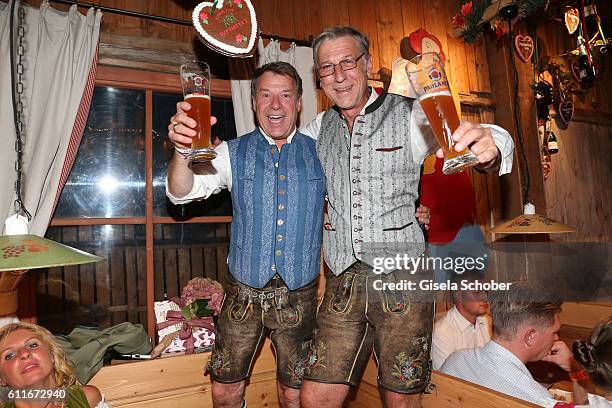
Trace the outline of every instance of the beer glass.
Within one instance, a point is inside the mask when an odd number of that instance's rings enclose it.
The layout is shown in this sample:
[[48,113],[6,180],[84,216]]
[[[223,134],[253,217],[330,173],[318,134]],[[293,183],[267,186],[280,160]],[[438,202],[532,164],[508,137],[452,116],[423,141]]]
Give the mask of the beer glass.
[[204,62],[199,61],[195,61],[180,65],[180,74],[184,100],[190,104],[191,108],[186,114],[197,122],[196,128],[197,134],[192,140],[191,151],[189,155],[189,160],[193,162],[205,162],[214,159],[216,156],[211,139],[211,128],[210,121],[211,111],[210,88],[211,83],[209,66]]
[[459,127],[459,119],[442,61],[437,53],[431,52],[418,55],[410,60],[406,65],[406,72],[437,140],[444,153],[443,173],[448,175],[459,172],[478,163],[478,159],[467,147],[461,152],[455,151],[452,136],[453,132]]

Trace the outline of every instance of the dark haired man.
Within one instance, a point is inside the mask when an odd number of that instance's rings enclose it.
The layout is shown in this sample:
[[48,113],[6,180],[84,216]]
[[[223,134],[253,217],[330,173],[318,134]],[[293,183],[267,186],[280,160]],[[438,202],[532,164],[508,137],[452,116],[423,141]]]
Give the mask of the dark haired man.
[[[264,336],[269,335],[274,346],[277,362],[277,388],[281,407],[298,407],[303,371],[303,344],[312,336],[317,306],[317,280],[320,264],[320,250],[325,181],[322,169],[316,154],[315,141],[296,130],[296,124],[301,107],[302,81],[297,72],[289,63],[276,62],[259,67],[252,77],[251,99],[259,127],[255,131],[217,146],[217,158],[204,167],[204,174],[196,175],[178,149],[168,167],[167,194],[174,203],[183,203],[206,198],[224,188],[231,191],[233,210],[228,268],[231,275],[225,285],[226,295],[217,323],[217,333],[210,364],[214,407],[240,407],[243,402],[245,383]],[[190,145],[195,123],[184,114],[191,106],[181,101],[169,127],[169,136],[175,145]]]

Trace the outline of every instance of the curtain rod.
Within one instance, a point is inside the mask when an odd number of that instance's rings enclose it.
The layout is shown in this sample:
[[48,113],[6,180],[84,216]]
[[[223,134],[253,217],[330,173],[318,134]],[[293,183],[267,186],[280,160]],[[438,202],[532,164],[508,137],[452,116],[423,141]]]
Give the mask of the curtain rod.
[[[192,21],[160,16],[144,13],[104,6],[72,0],[48,0],[51,2],[67,5],[75,5],[88,8],[93,7],[105,12],[122,15],[133,17],[137,17],[151,20],[187,26],[192,26]],[[260,37],[267,39],[274,39],[279,41],[292,42],[297,45],[311,47],[312,40],[303,40],[269,34],[259,33]]]

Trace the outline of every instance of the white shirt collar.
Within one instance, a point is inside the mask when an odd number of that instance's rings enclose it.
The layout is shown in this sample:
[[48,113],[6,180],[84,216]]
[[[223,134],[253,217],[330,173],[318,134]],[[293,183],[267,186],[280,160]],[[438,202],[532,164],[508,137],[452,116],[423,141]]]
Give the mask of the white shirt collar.
[[366,108],[373,103],[374,103],[379,96],[375,90],[371,87],[368,87],[368,88],[370,92],[370,96],[364,107],[362,109],[359,114],[364,116]]
[[478,329],[478,326],[487,324],[486,318],[483,316],[478,316],[476,319],[476,324],[472,325],[458,310],[454,305],[450,312],[452,313],[455,320],[460,330],[464,331],[469,328],[474,329]]
[[[276,145],[276,141],[267,135],[261,127],[259,127],[259,130],[260,132],[268,142],[271,145]],[[291,142],[293,138],[296,133],[297,129],[295,127],[291,134],[287,137],[287,142],[285,143],[291,143]]]

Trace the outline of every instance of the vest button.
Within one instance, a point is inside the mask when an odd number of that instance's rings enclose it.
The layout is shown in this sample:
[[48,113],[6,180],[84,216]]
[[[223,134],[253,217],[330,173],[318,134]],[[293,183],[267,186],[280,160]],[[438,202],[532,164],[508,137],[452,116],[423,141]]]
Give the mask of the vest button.
[[283,236],[279,234],[279,235],[276,236],[277,241],[281,241],[283,240]]
[[273,265],[271,266],[271,270],[275,272],[276,271],[276,267],[277,266]]
[[281,197],[282,196],[285,194],[285,189],[280,188],[278,191],[278,193]]
[[278,221],[277,219],[277,224],[278,226],[282,226],[284,224],[284,220],[280,219]]
[[276,257],[277,256],[281,256],[282,255],[282,251],[279,249],[278,248],[275,252]]
[[282,174],[280,175],[279,176],[279,180],[280,180],[282,181],[286,179],[286,176]]
[[284,204],[279,204],[278,206],[278,210],[284,210],[285,208]]

